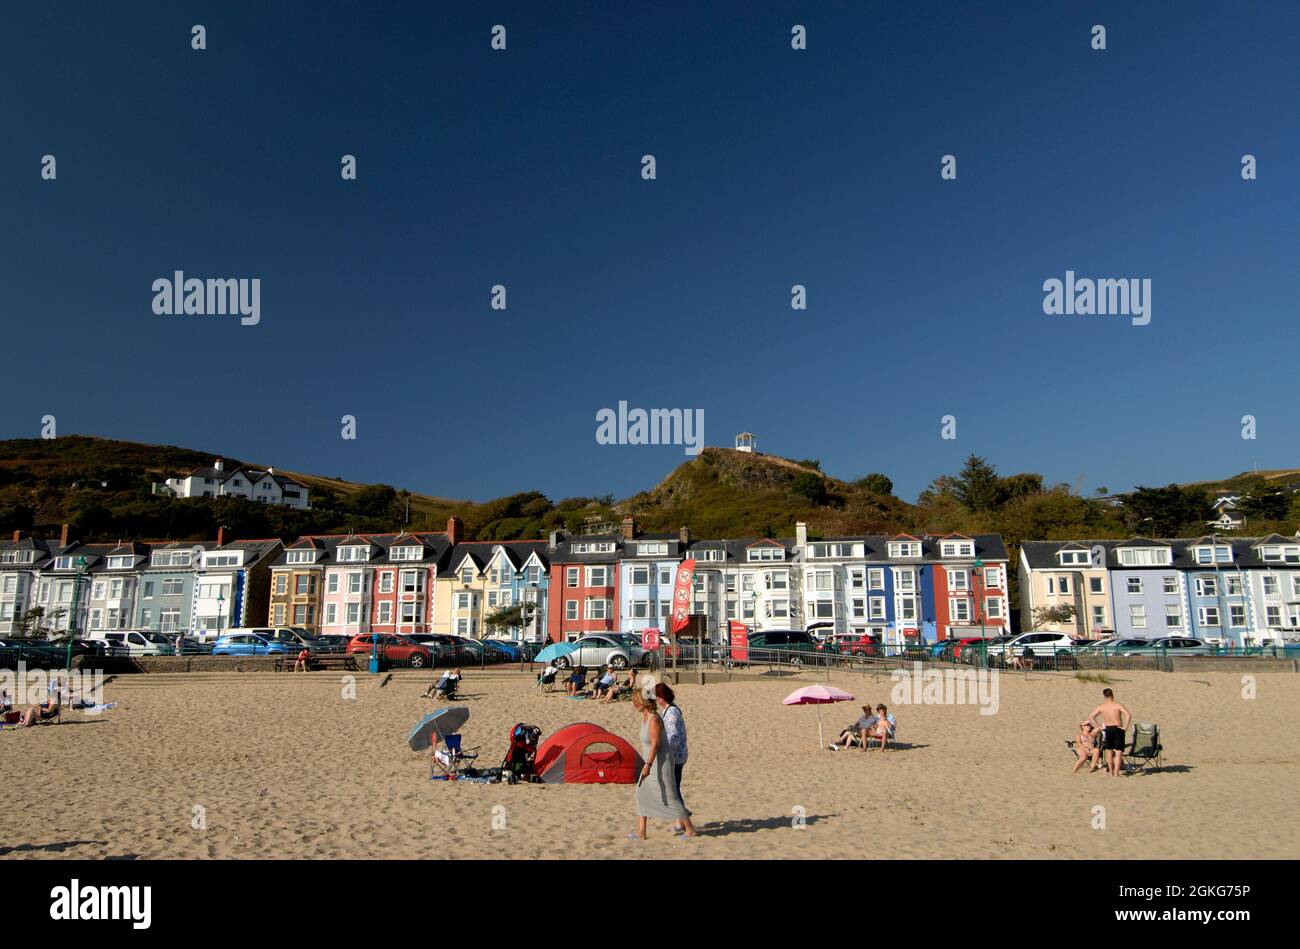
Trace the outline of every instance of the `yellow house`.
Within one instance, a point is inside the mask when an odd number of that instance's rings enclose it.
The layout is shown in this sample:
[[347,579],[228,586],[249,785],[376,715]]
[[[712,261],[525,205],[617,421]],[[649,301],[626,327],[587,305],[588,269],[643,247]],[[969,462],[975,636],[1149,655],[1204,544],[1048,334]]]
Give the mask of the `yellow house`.
[[1108,565],[1114,541],[1026,541],[1021,543],[1018,574],[1020,603],[1020,629],[1065,633],[1084,638],[1102,638],[1113,634],[1115,628]]

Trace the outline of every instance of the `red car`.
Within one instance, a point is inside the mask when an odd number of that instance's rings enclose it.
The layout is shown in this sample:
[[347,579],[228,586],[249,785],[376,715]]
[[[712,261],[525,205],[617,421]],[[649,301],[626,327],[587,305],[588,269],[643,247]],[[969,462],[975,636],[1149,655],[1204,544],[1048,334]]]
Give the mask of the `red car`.
[[881,637],[865,634],[847,634],[835,638],[834,644],[840,654],[854,656],[875,656],[883,654]]
[[388,659],[403,662],[408,662],[412,668],[424,668],[433,666],[433,652],[426,646],[404,636],[396,634],[381,633],[358,635],[352,638],[346,649],[346,653],[370,655],[374,650],[373,640],[378,638],[378,648],[381,655]]

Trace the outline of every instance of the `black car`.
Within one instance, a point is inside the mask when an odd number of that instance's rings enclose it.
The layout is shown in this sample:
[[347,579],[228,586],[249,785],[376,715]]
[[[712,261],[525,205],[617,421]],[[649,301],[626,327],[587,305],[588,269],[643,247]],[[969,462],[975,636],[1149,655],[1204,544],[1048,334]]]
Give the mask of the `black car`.
[[753,633],[748,636],[749,661],[758,663],[767,662],[798,662],[814,660],[823,652],[814,638],[806,631],[788,630],[790,631],[772,631]]

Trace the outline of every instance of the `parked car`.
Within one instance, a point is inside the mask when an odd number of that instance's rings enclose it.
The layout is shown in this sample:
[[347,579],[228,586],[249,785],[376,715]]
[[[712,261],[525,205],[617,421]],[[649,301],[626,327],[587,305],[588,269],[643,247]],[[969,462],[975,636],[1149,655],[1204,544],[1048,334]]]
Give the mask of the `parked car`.
[[[113,647],[114,651],[110,654],[110,647],[108,643],[102,640],[92,640],[81,638],[75,638],[71,640],[72,646],[72,656],[104,656],[112,654],[121,655],[127,655],[125,648]],[[45,644],[66,656],[69,645],[69,639],[67,637],[49,640]]]
[[345,635],[335,634],[326,634],[320,636],[321,641],[325,643],[327,647],[325,651],[333,653],[341,653],[346,652],[351,637]]
[[480,641],[487,651],[488,661],[504,662],[517,661],[520,654],[518,648],[507,642],[493,639],[485,639]]
[[425,646],[431,650],[437,665],[451,665],[458,664],[459,660],[465,658],[465,651],[461,649],[457,641],[451,636],[446,634],[412,633],[407,635],[412,641]]
[[853,633],[849,634],[840,634],[831,638],[830,644],[836,652],[843,655],[863,657],[872,656],[882,656],[885,652],[882,639],[879,635]]
[[170,639],[165,635],[157,632],[145,630],[102,630],[90,632],[88,639],[99,640],[124,646],[129,656],[169,656],[175,654],[174,636]]
[[213,645],[212,655],[247,656],[286,655],[293,651],[288,644],[270,639],[266,637],[247,632],[221,635]]
[[190,636],[181,638],[181,655],[211,654],[213,647],[211,643],[206,643],[196,637]]
[[573,643],[577,648],[572,652],[556,660],[556,664],[560,669],[578,666],[592,667],[610,665],[617,669],[625,669],[632,665],[640,664],[645,654],[639,645],[632,645],[623,640],[612,635],[599,634],[581,637]]
[[322,653],[328,651],[328,643],[301,627],[276,627],[255,630],[256,634],[264,636],[269,639],[283,643],[295,652],[299,651],[303,648],[307,648],[311,653]]
[[963,637],[954,648],[954,657],[956,661],[971,664],[976,663],[982,656],[993,655],[1015,637],[1010,635],[1002,635],[983,638],[977,637]]
[[388,633],[361,634],[352,638],[347,648],[348,653],[370,655],[377,648],[384,658],[400,662],[408,662],[414,668],[424,668],[432,666],[434,659],[434,653],[427,645],[419,643],[404,635]]
[[817,646],[811,635],[805,631],[788,630],[751,633],[748,638],[749,661],[754,662],[774,661],[783,662],[800,662],[818,657]]
[[1112,655],[1133,656],[1146,654],[1150,653],[1151,640],[1143,638],[1117,638],[1089,643],[1079,649],[1079,655]]
[[1026,649],[1032,650],[1033,657],[1037,659],[1054,656],[1072,655],[1076,644],[1075,638],[1068,634],[1044,631],[1036,631],[1021,634],[1003,643],[989,647],[989,654],[1006,660],[1024,655]]
[[1151,645],[1153,649],[1167,654],[1184,655],[1198,655],[1202,656],[1215,654],[1213,647],[1198,639],[1187,637],[1171,637],[1155,639]]
[[503,652],[507,661],[519,661],[523,656],[523,650],[521,644],[512,640],[493,638],[482,641],[486,644]]

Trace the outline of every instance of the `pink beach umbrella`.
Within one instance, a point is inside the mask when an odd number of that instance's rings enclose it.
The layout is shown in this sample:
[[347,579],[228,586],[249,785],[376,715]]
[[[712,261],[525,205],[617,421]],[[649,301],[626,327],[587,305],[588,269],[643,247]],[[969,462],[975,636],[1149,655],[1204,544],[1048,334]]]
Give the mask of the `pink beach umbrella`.
[[[831,686],[816,684],[799,689],[792,693],[783,700],[784,705],[805,705],[809,704],[817,706],[824,704],[854,700],[855,696],[841,689]],[[818,748],[823,747],[823,734],[819,707],[817,711],[818,723]]]

